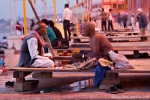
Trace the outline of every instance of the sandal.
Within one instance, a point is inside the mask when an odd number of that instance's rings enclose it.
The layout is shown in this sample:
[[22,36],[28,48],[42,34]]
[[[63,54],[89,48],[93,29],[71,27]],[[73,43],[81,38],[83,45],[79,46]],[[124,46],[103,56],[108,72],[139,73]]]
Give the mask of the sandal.
[[114,87],[110,87],[107,91],[106,89],[106,93],[117,94],[118,92],[116,88]]
[[115,85],[115,86],[117,89],[118,93],[124,93],[124,91],[121,85],[119,84]]
[[15,87],[14,86],[15,81],[14,83],[14,81],[10,82],[12,81],[9,81],[5,83],[5,86],[11,88]]

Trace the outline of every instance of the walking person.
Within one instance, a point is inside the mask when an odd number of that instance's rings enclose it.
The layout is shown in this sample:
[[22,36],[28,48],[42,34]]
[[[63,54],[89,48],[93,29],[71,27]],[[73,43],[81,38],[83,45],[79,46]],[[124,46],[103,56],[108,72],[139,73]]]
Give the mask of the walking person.
[[123,14],[122,19],[124,27],[125,28],[127,28],[127,15],[125,14]]
[[121,26],[121,22],[122,18],[121,19],[121,14],[119,12],[117,19],[118,24]]
[[134,15],[131,16],[131,23],[133,32],[135,29],[134,30],[135,24]]
[[[71,37],[70,26],[70,21],[72,18],[72,12],[69,8],[69,4],[65,4],[65,8],[63,12],[63,23],[64,33],[65,39],[68,39],[70,41],[71,40],[70,35]],[[67,32],[68,30],[68,34],[67,36]]]
[[108,31],[111,31],[109,30],[114,31],[113,24],[112,19],[113,21],[112,13],[112,9],[109,9],[108,18]]
[[17,21],[16,26],[16,31],[17,31],[16,35],[21,35],[22,28],[20,23]]
[[[142,9],[140,7],[138,10],[137,8],[138,14],[138,19],[140,31],[140,35],[145,35],[145,29],[147,26],[148,22],[145,15],[142,13]],[[144,40],[144,38],[141,38],[141,40]]]
[[107,21],[107,14],[104,10],[104,8],[102,8],[101,17],[101,24],[102,30],[103,32],[105,27],[105,31],[107,31],[106,24],[107,24],[106,19]]

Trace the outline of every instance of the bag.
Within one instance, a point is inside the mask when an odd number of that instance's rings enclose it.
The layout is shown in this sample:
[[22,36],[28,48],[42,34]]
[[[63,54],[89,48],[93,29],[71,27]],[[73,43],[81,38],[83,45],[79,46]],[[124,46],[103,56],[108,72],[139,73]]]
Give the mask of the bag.
[[53,48],[56,49],[65,49],[69,48],[69,41],[67,39],[63,39],[57,38],[53,40],[52,43],[51,43]]
[[124,55],[118,54],[112,51],[110,51],[109,54],[110,59],[114,62],[116,63],[115,66],[115,68],[122,69],[129,69],[127,68],[132,69],[133,67],[129,62],[128,60]]

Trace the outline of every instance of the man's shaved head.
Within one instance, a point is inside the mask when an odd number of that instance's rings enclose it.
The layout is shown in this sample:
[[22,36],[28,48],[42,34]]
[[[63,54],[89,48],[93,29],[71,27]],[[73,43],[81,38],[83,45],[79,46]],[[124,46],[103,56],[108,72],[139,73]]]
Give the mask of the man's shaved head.
[[85,36],[89,36],[90,34],[95,32],[95,27],[94,23],[90,22],[85,22],[83,26],[83,28],[84,32],[83,32]]

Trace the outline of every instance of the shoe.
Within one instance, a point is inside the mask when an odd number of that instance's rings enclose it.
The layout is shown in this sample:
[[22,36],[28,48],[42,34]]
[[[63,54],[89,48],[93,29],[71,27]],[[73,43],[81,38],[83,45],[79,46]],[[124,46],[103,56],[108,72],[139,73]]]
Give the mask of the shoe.
[[116,88],[117,87],[110,87],[109,89],[104,92],[112,94],[117,94],[118,92]]
[[5,83],[5,86],[11,88],[15,87],[14,86],[15,81],[14,83],[14,81],[10,82],[12,81],[9,81]]

